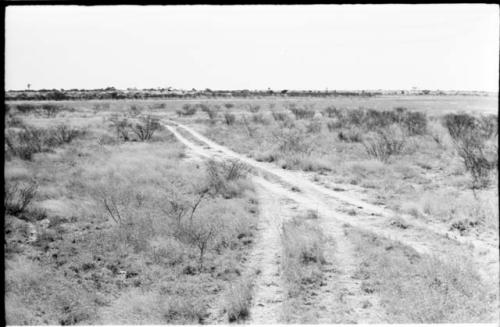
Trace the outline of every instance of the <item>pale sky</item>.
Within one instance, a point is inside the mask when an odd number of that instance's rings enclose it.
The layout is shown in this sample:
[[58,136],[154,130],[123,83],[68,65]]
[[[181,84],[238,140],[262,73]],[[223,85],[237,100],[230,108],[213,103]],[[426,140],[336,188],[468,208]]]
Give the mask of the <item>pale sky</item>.
[[231,89],[372,89],[408,89],[412,87],[449,90],[498,90],[499,30],[499,7],[495,5],[462,5],[344,5],[278,6],[42,6],[8,7],[6,11],[6,89],[25,89],[29,82],[32,89],[51,88],[98,88],[112,86],[119,88],[135,87],[144,88],[157,87]]

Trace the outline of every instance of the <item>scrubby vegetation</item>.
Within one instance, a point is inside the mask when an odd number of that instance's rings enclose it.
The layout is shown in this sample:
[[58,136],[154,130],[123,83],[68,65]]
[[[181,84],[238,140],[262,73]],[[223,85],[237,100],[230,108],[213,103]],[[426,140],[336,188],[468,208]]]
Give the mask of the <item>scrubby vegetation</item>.
[[[48,117],[17,113],[7,120],[17,126],[7,125],[4,208],[5,215],[6,317],[8,324],[145,324],[168,324],[201,323],[211,319],[208,310],[213,303],[223,303],[232,286],[238,283],[244,257],[254,238],[257,206],[252,183],[246,176],[246,169],[236,162],[190,162],[184,160],[183,149],[168,132],[159,127],[159,119],[143,109],[131,108],[114,115],[103,113],[103,118],[82,120],[76,115],[52,121]],[[234,305],[229,319],[238,319],[246,314]]]
[[380,296],[385,309],[390,316],[391,321],[398,323],[476,323],[491,321],[494,310],[494,300],[496,293],[484,285],[475,271],[472,263],[468,258],[452,255],[446,258],[441,258],[420,255],[410,248],[372,234],[358,231],[349,227],[348,232],[357,244],[357,250],[362,257],[362,263],[355,276],[362,281],[362,289],[367,293],[375,293]]

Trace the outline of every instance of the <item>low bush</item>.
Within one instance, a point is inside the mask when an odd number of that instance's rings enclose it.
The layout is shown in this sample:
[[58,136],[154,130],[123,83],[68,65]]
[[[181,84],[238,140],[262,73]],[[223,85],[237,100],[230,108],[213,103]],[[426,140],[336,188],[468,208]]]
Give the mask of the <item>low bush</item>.
[[315,119],[311,121],[306,125],[306,132],[308,133],[317,134],[321,132],[322,128],[322,124],[321,120]]
[[142,113],[143,109],[141,106],[134,104],[132,104],[129,108],[128,112],[131,117],[136,117]]
[[236,120],[236,116],[234,114],[225,112],[227,113],[224,113],[224,119],[226,124],[228,125],[232,125],[234,124]]
[[230,198],[238,196],[242,194],[246,188],[244,183],[238,183],[245,179],[248,172],[248,170],[244,164],[237,160],[231,160],[219,162],[211,160],[207,162],[207,169],[209,188],[214,195],[221,195],[226,198]]
[[66,124],[59,124],[53,129],[51,131],[52,136],[51,137],[53,144],[59,145],[67,143],[69,143],[76,138],[81,136],[87,133],[83,130],[78,129],[70,126]]
[[247,106],[246,106],[248,110],[252,113],[256,113],[260,111],[260,105],[257,105],[247,104]]
[[194,115],[197,111],[197,107],[189,104],[184,104],[181,109],[176,110],[176,112],[178,116],[190,116]]
[[386,162],[390,156],[395,155],[401,154],[406,146],[406,138],[400,127],[397,125],[392,125],[386,128],[381,129],[377,132],[365,138],[362,143],[368,155],[381,161]]
[[53,104],[43,104],[41,108],[44,113],[45,113],[47,117],[55,117],[59,112],[63,110],[63,107],[59,105]]
[[147,115],[139,118],[139,122],[132,125],[132,130],[139,139],[141,141],[150,141],[155,132],[161,129],[161,126],[158,118],[151,115]]
[[305,108],[300,108],[293,106],[290,109],[291,112],[295,115],[296,119],[311,119],[314,117],[315,113],[315,111],[311,108],[303,107]]
[[272,116],[274,120],[278,122],[279,121],[285,121],[285,120],[289,119],[289,117],[287,113],[283,112],[278,112],[272,111]]
[[252,119],[252,123],[253,122],[257,124],[267,124],[268,122],[265,118],[262,113],[255,113],[251,115]]
[[226,109],[230,109],[234,107],[234,104],[232,103],[225,103],[224,106]]
[[214,124],[216,122],[218,114],[218,112],[216,108],[212,108],[204,104],[199,104],[196,106],[200,107],[201,111],[205,112],[208,116],[210,121],[210,123]]
[[127,141],[130,139],[129,134],[129,130],[131,126],[131,124],[128,120],[128,119],[115,114],[110,117],[111,126],[115,131],[117,140],[120,141],[120,140]]
[[345,129],[340,131],[337,135],[339,140],[340,140],[344,142],[361,142],[362,140],[362,134],[360,130],[355,128],[351,128],[349,129]]
[[444,123],[458,151],[459,156],[462,158],[466,169],[471,175],[473,180],[472,185],[472,190],[484,188],[490,184],[489,176],[490,170],[494,168],[493,163],[485,156],[485,148],[487,135],[481,127],[479,120],[474,117],[467,114],[447,114],[444,118]]
[[16,104],[15,108],[19,113],[26,114],[33,113],[37,111],[37,106],[28,103],[26,104]]
[[35,181],[26,182],[14,181],[10,181],[5,183],[4,196],[4,209],[6,213],[16,216],[25,212],[30,204],[33,200],[37,193],[38,186]]
[[11,154],[20,158],[24,160],[31,160],[34,154],[47,150],[46,143],[47,135],[46,130],[38,128],[23,126],[22,130],[17,132],[10,130],[6,131],[5,139],[8,149]]
[[323,112],[327,117],[332,118],[336,117],[338,118],[340,114],[340,111],[334,106],[329,106],[325,108],[324,107]]

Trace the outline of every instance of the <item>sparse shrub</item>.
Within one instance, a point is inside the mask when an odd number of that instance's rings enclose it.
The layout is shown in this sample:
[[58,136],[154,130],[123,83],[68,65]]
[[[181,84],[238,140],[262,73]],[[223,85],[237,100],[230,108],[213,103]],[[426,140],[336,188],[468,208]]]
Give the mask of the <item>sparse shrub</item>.
[[36,195],[37,193],[38,185],[33,181],[27,182],[11,181],[5,183],[4,198],[4,208],[6,213],[17,216],[18,215],[24,213]]
[[365,138],[362,143],[368,155],[385,162],[393,155],[401,154],[404,149],[406,145],[406,138],[404,134],[401,130],[397,125],[392,125],[386,128],[381,129],[370,137]]
[[249,316],[252,296],[251,291],[251,282],[248,280],[244,280],[235,285],[232,285],[226,297],[225,311],[228,313],[228,322],[240,322],[244,320]]
[[325,108],[324,107],[323,113],[328,117],[330,118],[339,117],[340,113],[340,111],[334,106],[329,106]]
[[296,119],[310,119],[314,117],[315,113],[315,111],[311,109],[313,108],[307,107],[300,108],[293,106],[290,109],[291,112],[295,115]]
[[20,113],[24,114],[28,114],[36,111],[37,109],[37,107],[35,105],[27,103],[28,104],[17,104],[16,106],[16,110]]
[[45,150],[46,131],[42,129],[27,126],[23,126],[23,130],[16,132],[10,130],[6,132],[5,139],[6,143],[9,150],[12,154],[19,157],[24,160],[31,160],[34,154],[41,152]]
[[305,132],[300,129],[282,129],[272,135],[277,139],[278,143],[278,150],[285,153],[298,153],[309,154],[312,152],[313,148],[311,143],[307,141]]
[[267,120],[264,117],[262,113],[255,113],[250,117],[252,117],[252,121],[257,124],[267,124]]
[[8,115],[6,121],[6,127],[14,127],[21,128],[24,126],[24,122],[22,118],[18,116],[12,116]]
[[180,116],[190,116],[194,115],[197,111],[197,107],[189,104],[184,104],[181,109],[176,110],[177,115]]
[[208,106],[204,104],[198,104],[198,106],[202,109],[200,110],[204,112],[208,115],[210,122],[210,123],[214,124],[216,121],[218,114],[218,112],[216,108],[211,108]]
[[232,103],[225,103],[224,106],[226,109],[230,109],[234,107],[234,104]]
[[206,252],[215,244],[217,238],[220,234],[223,227],[220,219],[216,214],[216,212],[204,211],[204,215],[194,215],[189,218],[191,219],[183,219],[177,227],[176,236],[181,242],[184,242],[193,246],[199,251],[198,257],[199,265],[198,269],[202,272]]
[[131,126],[131,124],[128,120],[128,119],[115,114],[113,115],[112,115],[110,119],[111,123],[111,127],[115,129],[116,137],[119,142],[119,140],[128,141],[129,139],[129,130]]
[[406,129],[409,135],[424,135],[427,131],[427,118],[424,112],[416,112],[412,111],[408,112],[404,116],[402,124]]
[[350,109],[352,110],[347,110],[346,114],[347,114],[345,118],[349,124],[354,125],[361,126],[363,123],[365,119],[365,113],[366,111],[362,109]]
[[49,117],[55,117],[62,109],[63,108],[59,105],[51,104],[43,104],[41,108],[44,113],[45,111],[46,116]]
[[333,132],[342,127],[342,123],[338,120],[329,120],[327,123],[327,127],[329,131],[329,132]]
[[61,145],[59,144],[69,143],[74,139],[79,136],[85,134],[85,131],[72,127],[66,124],[59,124],[53,129],[51,134],[53,135],[52,137],[55,143],[56,144]]
[[278,112],[272,111],[272,116],[274,120],[278,122],[279,121],[285,121],[285,120],[289,119],[289,117],[287,113],[283,112]]
[[247,108],[251,113],[255,113],[259,112],[261,107],[259,106],[261,105],[257,105],[247,104]]
[[347,129],[341,130],[338,134],[339,141],[340,140],[346,142],[361,142],[362,140],[362,135],[359,129],[355,128],[350,128],[352,129]]
[[489,183],[489,171],[494,168],[493,164],[489,161],[485,155],[485,147],[486,135],[481,129],[478,120],[474,117],[467,114],[449,114],[444,117],[444,122],[449,132],[458,151],[459,156],[463,159],[466,170],[470,172],[473,180],[472,185],[473,190],[486,187]]
[[481,116],[479,119],[479,129],[481,130],[481,134],[483,134],[484,138],[490,138],[498,135],[498,117],[495,115],[491,114],[489,115]]
[[233,125],[236,119],[235,115],[231,113],[226,113],[228,112],[224,113],[225,124],[226,123],[228,125]]
[[139,117],[139,122],[132,125],[132,130],[136,135],[140,141],[149,141],[152,137],[156,131],[158,131],[161,127],[159,120],[159,118],[150,115]]
[[320,120],[316,119],[314,120],[313,120],[306,125],[306,129],[307,133],[311,133],[315,134],[320,133],[322,128],[322,124]]
[[207,171],[209,182],[209,187],[215,195],[219,194],[226,198],[231,198],[240,195],[244,190],[241,185],[233,185],[246,177],[248,170],[245,165],[245,164],[237,160],[232,160],[217,162],[210,159],[207,163]]
[[12,106],[10,104],[4,103],[4,115],[7,116],[12,110]]
[[433,121],[431,121],[428,126],[428,132],[429,134],[432,138],[440,147],[445,148],[449,145],[450,140],[449,139],[449,135],[447,129],[441,124],[437,122]]
[[134,104],[132,104],[129,108],[128,112],[131,117],[136,117],[142,113],[143,109],[143,108],[138,105]]

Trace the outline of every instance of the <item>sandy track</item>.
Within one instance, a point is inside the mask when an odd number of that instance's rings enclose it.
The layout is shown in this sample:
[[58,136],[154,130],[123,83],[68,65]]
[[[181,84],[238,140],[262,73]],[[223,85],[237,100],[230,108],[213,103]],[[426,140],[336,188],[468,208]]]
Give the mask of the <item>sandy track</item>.
[[[265,204],[270,194],[273,198],[293,200],[302,210],[315,210],[322,217],[318,222],[326,236],[333,237],[338,242],[335,257],[330,259],[342,267],[334,269],[335,273],[327,274],[326,285],[312,301],[319,310],[315,314],[315,320],[322,323],[377,322],[383,322],[383,315],[376,298],[366,299],[359,289],[359,283],[352,278],[352,273],[358,263],[353,253],[352,245],[342,232],[342,224],[347,223],[359,229],[363,229],[411,247],[420,253],[446,256],[450,248],[459,248],[466,253],[471,253],[478,264],[478,268],[483,278],[488,282],[498,282],[498,241],[487,242],[471,238],[452,235],[440,224],[425,224],[412,219],[409,229],[402,229],[389,225],[396,214],[386,208],[376,206],[349,195],[331,190],[311,182],[298,172],[286,171],[271,164],[258,162],[243,155],[234,152],[208,139],[186,126],[174,123],[175,126],[166,126],[170,131],[195,154],[203,157],[219,159],[237,159],[256,169],[255,184],[268,195],[264,199],[265,210],[273,214],[274,206]],[[256,300],[252,309],[256,318],[255,323],[273,321],[274,317],[269,312],[275,312],[276,308],[257,306],[260,300],[268,303],[267,298],[277,298],[277,290],[259,294],[257,287]],[[280,235],[267,235],[274,246],[270,252],[279,253],[279,243],[276,239]],[[269,274],[275,273],[274,268],[267,266],[272,264],[273,259],[271,254],[269,257],[262,259]],[[359,310],[364,300],[369,300],[372,306],[370,310]],[[196,144],[180,134],[178,128],[198,143]],[[336,290],[328,289],[329,285],[336,285]],[[346,213],[355,210],[355,215]],[[336,303],[333,310],[332,303]]]

